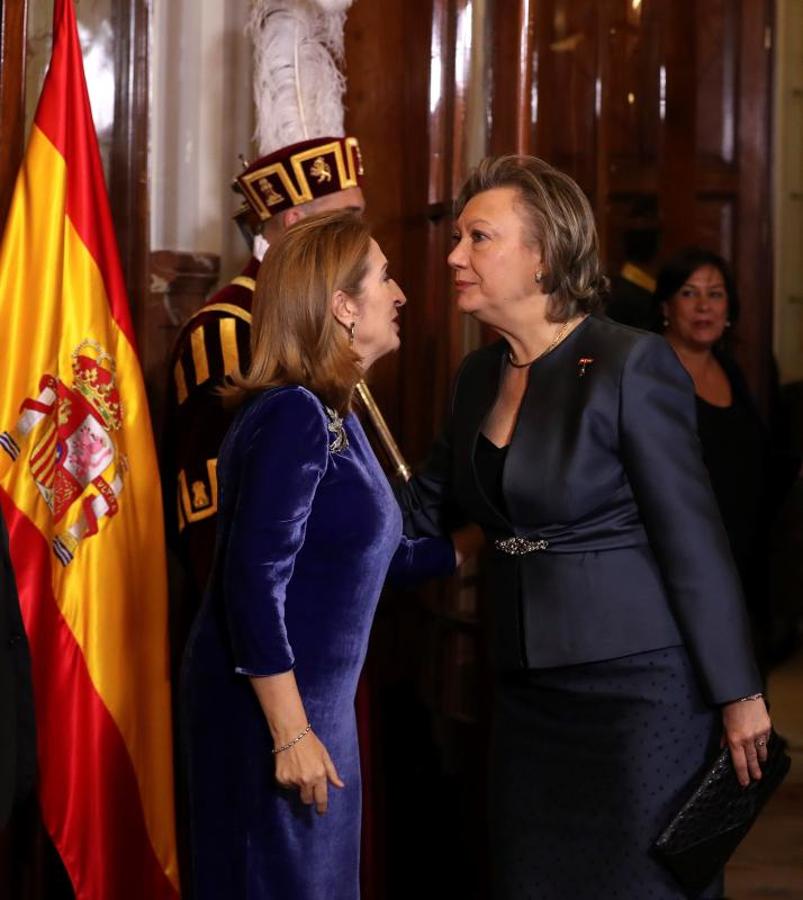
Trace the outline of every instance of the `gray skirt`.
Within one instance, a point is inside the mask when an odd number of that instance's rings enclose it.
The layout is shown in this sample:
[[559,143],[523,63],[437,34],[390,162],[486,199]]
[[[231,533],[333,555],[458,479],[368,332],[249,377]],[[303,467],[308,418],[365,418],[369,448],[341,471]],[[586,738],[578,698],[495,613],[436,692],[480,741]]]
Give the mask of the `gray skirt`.
[[[701,697],[697,678],[684,647],[673,647],[606,661],[566,667],[500,674],[497,685],[491,759],[491,818],[495,899],[500,900],[677,900],[688,896],[650,853],[652,843],[696,785],[702,772],[718,751],[721,732],[721,715]],[[700,898],[723,897],[721,875]]]

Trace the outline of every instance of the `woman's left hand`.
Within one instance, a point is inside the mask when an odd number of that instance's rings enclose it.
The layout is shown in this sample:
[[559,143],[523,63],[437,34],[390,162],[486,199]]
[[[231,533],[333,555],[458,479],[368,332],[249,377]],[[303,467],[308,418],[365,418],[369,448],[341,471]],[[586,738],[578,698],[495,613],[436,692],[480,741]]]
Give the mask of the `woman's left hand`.
[[767,760],[767,744],[771,730],[771,723],[763,697],[728,703],[722,709],[724,740],[729,746],[734,767],[740,784],[744,787],[750,784],[750,779],[759,780],[762,776],[759,763]]

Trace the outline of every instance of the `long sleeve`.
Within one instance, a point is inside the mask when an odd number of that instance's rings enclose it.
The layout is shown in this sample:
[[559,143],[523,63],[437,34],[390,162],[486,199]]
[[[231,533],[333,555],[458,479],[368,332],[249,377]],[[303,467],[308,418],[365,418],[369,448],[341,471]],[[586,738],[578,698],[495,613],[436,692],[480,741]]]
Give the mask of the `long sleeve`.
[[409,481],[396,488],[397,499],[403,512],[403,530],[405,535],[411,538],[444,536],[467,521],[455,500],[453,490],[453,424],[454,404],[459,382],[467,364],[465,359],[455,376],[447,419],[424,464]]
[[404,534],[410,537],[434,537],[443,536],[448,533],[451,519],[449,505],[451,494],[451,465],[452,453],[448,424],[442,434],[436,441],[423,467],[407,482],[396,488],[397,499],[402,510]]
[[288,640],[284,617],[286,590],[293,573],[296,558],[304,542],[307,522],[318,485],[327,467],[329,451],[326,420],[318,402],[308,392],[299,389],[279,392],[260,401],[259,424],[246,436],[247,442],[240,459],[239,491],[232,516],[224,568],[224,587],[228,620],[237,671],[247,675],[264,676],[289,670],[294,664],[293,652]]
[[624,465],[641,515],[667,587],[672,607],[710,700],[721,704],[760,690],[761,681],[754,662],[742,590],[702,458],[697,433],[693,390],[690,379],[668,344],[660,337],[648,336],[631,351],[622,376],[620,426]]
[[388,572],[388,579],[392,584],[400,586],[411,585],[433,578],[449,576],[454,573],[456,566],[455,548],[451,540],[444,537],[427,537],[412,539],[403,536],[391,562]]

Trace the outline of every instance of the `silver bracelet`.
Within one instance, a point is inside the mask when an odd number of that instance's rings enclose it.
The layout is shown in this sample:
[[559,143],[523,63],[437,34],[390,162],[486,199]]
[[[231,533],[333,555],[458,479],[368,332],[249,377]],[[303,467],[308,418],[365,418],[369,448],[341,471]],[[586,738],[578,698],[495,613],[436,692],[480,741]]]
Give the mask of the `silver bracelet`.
[[302,740],[311,730],[311,723],[308,723],[305,729],[300,734],[284,745],[272,750],[273,755],[286,751]]
[[737,699],[735,702],[740,702],[753,701],[758,700],[763,698],[763,693],[760,692],[755,694]]

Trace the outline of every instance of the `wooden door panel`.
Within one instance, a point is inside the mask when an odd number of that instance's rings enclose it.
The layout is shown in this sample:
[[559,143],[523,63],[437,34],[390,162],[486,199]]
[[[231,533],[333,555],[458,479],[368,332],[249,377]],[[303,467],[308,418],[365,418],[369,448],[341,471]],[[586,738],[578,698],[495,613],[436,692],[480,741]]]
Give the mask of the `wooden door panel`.
[[537,80],[533,86],[535,129],[528,152],[533,152],[570,174],[590,196],[595,191],[597,179],[596,153],[599,104],[598,81],[599,4],[591,0],[554,0],[540,5],[535,24],[538,57]]
[[0,126],[2,130],[2,140],[0,144],[0,234],[4,230],[5,222],[17,173],[22,157],[24,137],[25,105],[25,56],[27,17],[27,2],[0,0]]
[[[608,26],[607,51],[609,58],[606,114],[608,122],[610,164],[620,173],[653,169],[657,162],[660,148],[660,83],[661,49],[660,21],[654,2],[645,2],[634,8],[632,2],[619,1],[613,4]],[[613,178],[610,186],[615,190]]]
[[694,35],[697,70],[697,110],[696,123],[697,153],[701,161],[713,161],[728,166],[735,166],[735,141],[737,120],[739,4],[733,0],[700,0],[697,4],[697,25]]
[[732,259],[735,253],[736,203],[734,197],[703,196],[698,197],[694,221],[690,223],[696,236],[695,240],[705,247],[718,253],[727,259]]

